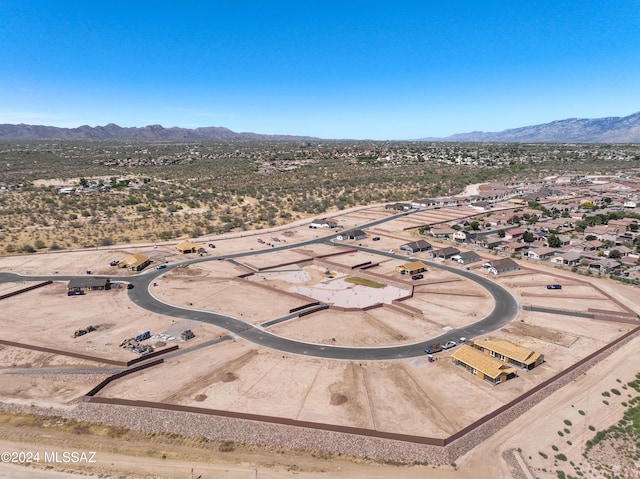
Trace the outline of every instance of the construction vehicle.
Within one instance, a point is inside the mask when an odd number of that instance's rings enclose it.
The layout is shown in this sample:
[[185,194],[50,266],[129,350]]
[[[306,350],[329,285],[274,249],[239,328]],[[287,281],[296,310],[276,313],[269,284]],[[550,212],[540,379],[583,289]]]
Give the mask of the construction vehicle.
[[74,338],[77,337],[82,336],[88,333],[96,330],[97,328],[91,325],[84,329],[82,329],[76,330],[74,333]]
[[146,331],[142,333],[141,333],[134,337],[135,341],[143,341],[148,339],[151,337],[150,332],[151,331]]
[[180,339],[183,340],[189,340],[195,337],[195,334],[189,329],[187,329],[180,334]]

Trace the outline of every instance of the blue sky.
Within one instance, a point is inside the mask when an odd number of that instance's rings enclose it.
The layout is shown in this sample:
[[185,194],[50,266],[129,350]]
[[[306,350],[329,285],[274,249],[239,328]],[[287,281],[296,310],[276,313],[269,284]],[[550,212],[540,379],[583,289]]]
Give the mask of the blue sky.
[[101,1],[0,0],[0,123],[28,123],[70,127],[116,123],[124,127],[160,124],[166,127],[224,126],[235,131],[360,139],[410,139],[480,130],[495,131],[573,117],[588,118],[626,115],[640,111],[640,0],[526,1],[407,0],[398,2],[348,0],[246,1]]

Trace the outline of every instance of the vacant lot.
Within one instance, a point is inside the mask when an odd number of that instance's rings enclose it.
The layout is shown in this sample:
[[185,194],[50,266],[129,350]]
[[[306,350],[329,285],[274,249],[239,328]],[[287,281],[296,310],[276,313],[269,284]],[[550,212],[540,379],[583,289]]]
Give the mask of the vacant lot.
[[[564,369],[631,329],[633,325],[561,315],[521,311],[509,325],[488,335],[509,340],[543,353],[547,362],[532,371],[520,371],[517,378],[493,387],[452,364],[450,351],[438,354],[434,363],[422,358],[392,361],[348,362],[297,356],[265,349],[239,339],[213,343],[227,332],[192,320],[175,319],[147,312],[131,304],[123,287],[68,298],[64,281],[2,301],[4,339],[124,361],[137,356],[119,347],[120,341],[147,330],[168,335],[150,339],[153,345],[179,344],[182,354],[168,356],[163,364],[112,383],[99,394],[103,396],[166,402],[426,436],[446,437]],[[323,268],[309,264],[311,258],[343,250],[343,246],[316,245],[236,259],[239,263],[212,260],[216,255],[271,248],[256,239],[273,241],[273,234],[256,236],[243,235],[215,238],[216,249],[207,249],[212,261],[167,270],[150,289],[158,299],[181,306],[221,312],[256,324],[288,314],[289,310],[308,302],[296,288],[305,287],[304,295],[313,298],[309,290],[323,289],[333,280],[340,294],[373,296],[390,287],[373,288],[338,282],[347,275],[336,270],[334,278],[328,278]],[[404,262],[368,252],[349,252],[329,258],[343,269],[370,261],[378,265],[367,271],[413,289],[413,298],[402,301],[414,314],[380,307],[366,311],[322,311],[273,326],[269,332],[304,341],[339,346],[383,346],[421,341],[479,319],[494,308],[489,294],[473,282],[429,266],[422,280],[412,281],[396,273],[396,266]],[[87,391],[109,372],[99,363],[5,347],[1,352],[0,393],[6,402],[62,407]],[[553,269],[530,269],[494,278],[508,288],[520,302],[585,312],[588,306],[615,312],[637,308],[634,289],[598,279],[567,275],[558,277]],[[31,255],[0,259],[0,270],[44,274],[84,274],[87,268],[125,280],[129,272],[108,266],[109,261],[143,250],[159,261],[178,262],[198,255],[179,255],[171,244],[136,248]],[[377,242],[383,252],[393,240],[395,248],[413,237],[388,223],[390,234]],[[541,433],[535,449],[550,451],[557,425],[552,432]],[[278,238],[316,234],[311,229],[300,227],[278,232]],[[623,405],[611,402],[610,415],[598,416],[597,426],[619,414]],[[239,279],[249,263],[264,270],[249,279]],[[175,339],[183,329],[192,329],[197,337],[187,342]],[[98,330],[74,339],[74,330],[93,324]],[[620,380],[625,380],[633,367],[618,360]],[[551,468],[541,458],[525,459],[534,469]],[[547,291],[546,283],[562,283],[563,290]],[[2,285],[2,291],[11,291],[30,283]],[[474,468],[474,452],[460,461]],[[575,445],[589,437],[586,432],[573,440]],[[523,455],[534,457],[538,453],[525,449]],[[600,414],[594,405],[587,414]]]

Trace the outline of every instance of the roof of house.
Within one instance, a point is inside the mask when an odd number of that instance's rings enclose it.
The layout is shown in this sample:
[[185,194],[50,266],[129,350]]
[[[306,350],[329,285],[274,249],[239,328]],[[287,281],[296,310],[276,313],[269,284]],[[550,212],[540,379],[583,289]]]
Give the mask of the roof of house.
[[491,262],[492,267],[498,272],[512,270],[517,269],[519,270],[520,268],[518,264],[510,258],[502,258],[504,259],[496,260]]
[[575,261],[581,258],[582,256],[581,252],[579,251],[574,250],[570,250],[561,254],[560,255],[564,260],[569,261]]
[[124,259],[123,262],[125,264],[129,267],[136,267],[146,262],[146,261],[150,261],[150,258],[146,256],[139,253],[136,253]]
[[74,278],[69,281],[68,285],[68,289],[74,289],[89,288],[87,289],[96,288],[107,287],[110,283],[109,278],[84,277],[82,278]]
[[530,364],[536,362],[540,356],[540,353],[531,350],[502,339],[490,338],[485,339],[478,339],[474,341],[474,344],[497,353],[524,364]]
[[529,254],[534,253],[538,255],[539,256],[551,255],[557,252],[557,248],[545,247],[538,247],[529,250]]
[[523,249],[528,247],[528,244],[524,243],[513,242],[509,242],[503,245],[503,249],[510,249],[515,251]]
[[454,255],[460,253],[460,252],[457,248],[453,247],[446,247],[436,250],[434,250],[433,253],[435,255]]
[[464,252],[460,253],[460,259],[466,263],[470,263],[480,261],[482,258],[474,251],[466,251],[468,252]]
[[401,266],[405,269],[411,271],[419,269],[423,269],[425,268],[425,264],[423,262],[419,261],[415,261],[413,262],[405,263]]
[[616,260],[603,257],[591,262],[590,265],[597,265],[601,267],[609,268],[610,269],[614,269],[620,267],[620,263]]
[[432,227],[430,231],[431,234],[435,236],[438,235],[444,235],[456,233],[454,232],[457,231],[447,226],[441,226],[439,227]]
[[459,349],[454,352],[452,357],[457,360],[481,372],[485,375],[493,379],[497,378],[500,374],[505,373],[509,374],[517,372],[515,368],[496,359],[492,358],[479,350],[467,345],[462,345]]
[[180,251],[190,250],[194,250],[198,248],[199,247],[195,244],[187,240],[184,240],[176,245],[176,249]]
[[401,245],[400,248],[403,249],[404,247],[409,248],[413,250],[420,249],[429,249],[433,246],[430,243],[423,239],[419,240]]

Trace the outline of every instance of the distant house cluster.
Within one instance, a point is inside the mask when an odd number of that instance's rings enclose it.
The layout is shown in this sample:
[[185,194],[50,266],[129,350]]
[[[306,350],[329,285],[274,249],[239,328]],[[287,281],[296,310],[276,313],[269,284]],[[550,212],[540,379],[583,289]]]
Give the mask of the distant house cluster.
[[[435,208],[446,206],[469,206],[474,212],[465,217],[441,223],[425,225],[421,230],[425,241],[430,237],[499,253],[505,256],[512,256],[559,265],[573,267],[588,273],[632,279],[640,283],[640,180],[633,178],[609,176],[596,177],[568,176],[553,178],[539,182],[495,183],[480,186],[478,195],[462,198],[416,200],[408,203],[414,207]],[[431,258],[459,260],[459,253],[452,253],[454,247],[436,249],[430,248],[428,254]],[[494,261],[488,271],[494,274],[517,270],[517,263],[510,261]],[[462,264],[470,264],[465,257]],[[418,251],[406,249],[412,254]]]

